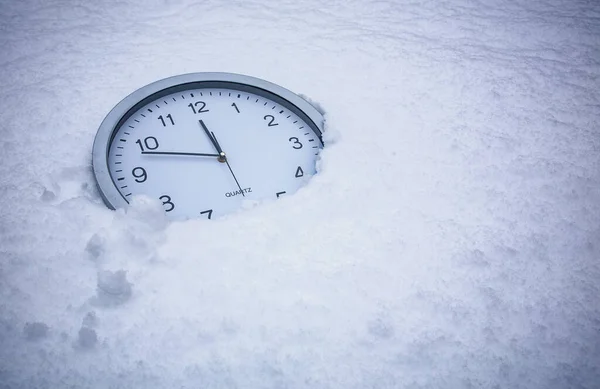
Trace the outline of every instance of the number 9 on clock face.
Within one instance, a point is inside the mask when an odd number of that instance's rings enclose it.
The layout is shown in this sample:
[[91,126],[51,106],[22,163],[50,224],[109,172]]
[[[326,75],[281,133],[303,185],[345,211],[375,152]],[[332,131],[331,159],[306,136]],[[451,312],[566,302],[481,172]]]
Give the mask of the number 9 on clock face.
[[199,218],[212,219],[239,210],[246,200],[265,200],[291,195],[304,185],[315,172],[315,164],[322,146],[323,116],[305,100],[284,88],[256,78],[226,73],[194,73],[161,80],[142,88],[125,98],[108,114],[98,130],[93,149],[93,167],[98,186],[105,202],[112,209],[125,207],[135,195],[143,195],[158,199],[169,217],[175,219]]

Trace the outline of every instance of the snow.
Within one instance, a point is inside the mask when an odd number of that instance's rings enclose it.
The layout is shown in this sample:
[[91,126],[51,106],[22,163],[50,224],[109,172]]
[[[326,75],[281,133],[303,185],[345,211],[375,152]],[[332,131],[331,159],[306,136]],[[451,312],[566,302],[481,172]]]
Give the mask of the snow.
[[[443,1],[213,1],[155,0],[145,2],[53,0],[0,1],[0,82],[0,388],[470,388],[599,388],[600,376],[600,50],[600,4],[590,1],[447,0]],[[96,190],[90,163],[93,137],[105,114],[128,93],[159,78],[196,71],[228,71],[263,78],[308,96],[326,111],[327,126],[318,174],[295,195],[255,205],[222,219],[168,222],[155,201],[140,197],[128,211],[108,211]]]
[[48,326],[44,323],[35,322],[33,323],[26,323],[23,331],[26,339],[31,340],[36,340],[45,337],[48,331]]

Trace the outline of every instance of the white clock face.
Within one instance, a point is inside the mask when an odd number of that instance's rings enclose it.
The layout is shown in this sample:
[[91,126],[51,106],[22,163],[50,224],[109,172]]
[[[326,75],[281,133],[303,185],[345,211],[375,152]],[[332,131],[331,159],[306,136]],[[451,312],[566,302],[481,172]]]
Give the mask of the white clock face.
[[258,88],[240,87],[232,83],[206,87],[190,84],[189,88],[179,86],[150,96],[140,101],[122,117],[111,133],[106,152],[106,164],[114,187],[125,202],[129,202],[136,195],[146,195],[160,201],[169,217],[174,219],[197,218],[213,219],[241,208],[245,200],[273,199],[295,193],[315,172],[315,163],[322,145],[319,128],[302,111],[288,101]]

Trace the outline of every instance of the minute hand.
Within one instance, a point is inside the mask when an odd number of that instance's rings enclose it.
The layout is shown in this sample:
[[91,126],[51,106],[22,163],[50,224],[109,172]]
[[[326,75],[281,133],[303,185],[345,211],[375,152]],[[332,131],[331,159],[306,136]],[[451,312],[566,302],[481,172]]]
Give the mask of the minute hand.
[[194,156],[198,156],[215,157],[219,157],[219,154],[200,153],[180,152],[169,152],[149,151],[143,151],[140,153],[144,154],[157,155],[175,155]]

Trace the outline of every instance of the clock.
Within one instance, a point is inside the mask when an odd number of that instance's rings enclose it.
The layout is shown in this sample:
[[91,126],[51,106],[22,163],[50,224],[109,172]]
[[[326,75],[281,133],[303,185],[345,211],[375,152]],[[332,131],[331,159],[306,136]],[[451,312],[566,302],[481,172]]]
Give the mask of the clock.
[[137,195],[145,195],[160,201],[168,217],[174,219],[202,218],[213,219],[240,209],[246,204],[291,195],[304,185],[316,171],[316,161],[323,146],[322,137],[324,118],[316,108],[299,96],[284,88],[258,78],[228,73],[191,73],[172,77],[154,82],[135,91],[116,105],[101,123],[94,141],[92,156],[93,169],[100,193],[107,206],[112,209],[125,207]]

